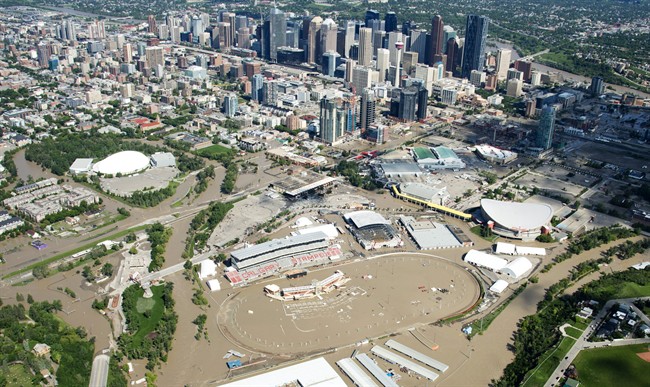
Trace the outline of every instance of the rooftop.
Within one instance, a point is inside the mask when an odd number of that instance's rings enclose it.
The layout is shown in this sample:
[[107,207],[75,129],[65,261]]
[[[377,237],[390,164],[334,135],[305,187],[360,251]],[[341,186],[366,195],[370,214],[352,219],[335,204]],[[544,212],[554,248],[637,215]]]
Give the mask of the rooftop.
[[547,204],[508,202],[489,199],[481,199],[481,206],[484,213],[496,223],[505,228],[512,230],[529,230],[538,229],[549,223],[553,214],[553,209]]
[[329,364],[323,357],[315,359],[295,365],[279,369],[223,385],[221,387],[240,387],[273,386],[292,385],[293,383],[305,387],[316,386],[339,387],[346,387],[346,383]]

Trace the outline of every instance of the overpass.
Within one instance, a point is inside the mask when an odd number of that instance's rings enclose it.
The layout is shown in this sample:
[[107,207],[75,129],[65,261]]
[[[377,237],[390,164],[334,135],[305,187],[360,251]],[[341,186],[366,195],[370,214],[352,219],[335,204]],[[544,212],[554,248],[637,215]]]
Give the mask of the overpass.
[[395,196],[396,197],[406,201],[422,205],[429,208],[433,209],[447,215],[461,219],[467,221],[471,220],[472,216],[469,214],[444,206],[428,201],[416,198],[406,194],[400,192],[396,185],[392,185],[391,189]]

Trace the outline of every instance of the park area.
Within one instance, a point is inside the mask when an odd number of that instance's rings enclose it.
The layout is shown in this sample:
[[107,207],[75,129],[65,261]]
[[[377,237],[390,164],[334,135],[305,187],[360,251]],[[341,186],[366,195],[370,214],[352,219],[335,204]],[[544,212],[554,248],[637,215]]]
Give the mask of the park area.
[[145,337],[156,329],[158,323],[162,316],[164,309],[164,305],[162,300],[163,288],[162,286],[151,287],[153,295],[151,298],[143,298],[144,290],[141,288],[137,288],[136,292],[131,296],[135,301],[135,309],[138,313],[133,313],[130,317],[138,320],[132,324],[138,327],[137,331],[133,336],[132,346],[136,347],[140,346]]
[[197,151],[198,155],[210,158],[212,158],[218,155],[222,154],[226,154],[232,152],[232,149],[226,147],[218,144],[215,144],[201,149]]
[[[578,373],[578,379],[581,385],[586,387],[609,386],[648,386],[650,382],[648,377],[650,374],[650,358],[648,355],[649,349],[647,344],[600,348],[581,351],[574,362]],[[645,354],[646,361],[642,359],[638,354]]]

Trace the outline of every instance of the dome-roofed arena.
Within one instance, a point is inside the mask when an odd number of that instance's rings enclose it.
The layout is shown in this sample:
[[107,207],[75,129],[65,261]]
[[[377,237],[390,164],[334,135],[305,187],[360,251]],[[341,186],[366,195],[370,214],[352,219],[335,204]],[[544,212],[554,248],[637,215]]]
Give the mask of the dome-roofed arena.
[[549,226],[553,214],[553,210],[548,204],[508,202],[489,199],[481,199],[481,213],[485,220],[494,222],[493,231],[497,234],[513,238],[522,239],[533,239],[542,233],[544,228]]
[[122,151],[109,156],[93,165],[93,172],[104,175],[115,175],[119,174],[126,175],[139,172],[149,167],[150,163],[150,158],[142,153],[135,151]]

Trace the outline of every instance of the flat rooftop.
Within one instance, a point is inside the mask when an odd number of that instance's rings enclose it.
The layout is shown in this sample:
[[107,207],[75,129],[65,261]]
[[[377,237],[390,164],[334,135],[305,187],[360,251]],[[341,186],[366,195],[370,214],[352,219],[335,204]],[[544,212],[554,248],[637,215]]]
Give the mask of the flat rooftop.
[[462,247],[463,245],[459,239],[455,235],[446,225],[427,220],[422,220],[418,221],[411,217],[402,216],[400,220],[405,226],[411,238],[415,241],[419,248],[424,250],[446,248]]
[[226,384],[221,387],[254,387],[258,386],[263,387],[271,386],[296,385],[305,387],[316,386],[339,387],[347,387],[345,382],[323,357],[306,362],[272,371]]

